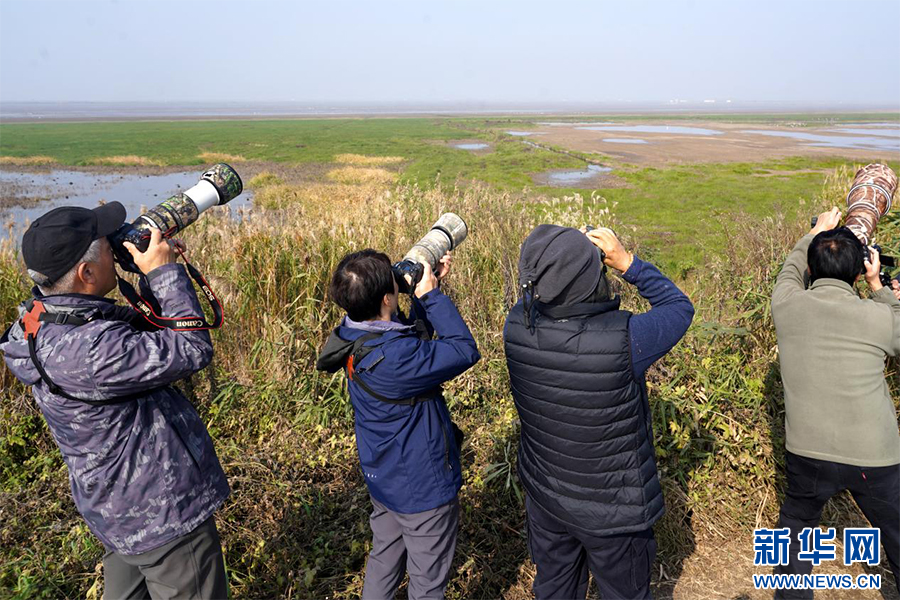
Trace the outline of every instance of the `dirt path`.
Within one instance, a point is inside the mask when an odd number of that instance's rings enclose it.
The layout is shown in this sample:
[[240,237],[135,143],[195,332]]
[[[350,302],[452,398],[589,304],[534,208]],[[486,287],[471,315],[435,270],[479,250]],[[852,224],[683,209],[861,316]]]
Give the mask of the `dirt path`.
[[[680,576],[675,580],[666,581],[664,573],[654,590],[654,597],[659,600],[771,600],[774,592],[754,589],[751,575],[771,573],[771,568],[754,567],[752,540],[746,542],[734,541],[719,543],[710,540],[704,544],[699,544],[695,551],[685,560]],[[895,600],[900,599],[888,570],[880,565],[867,571],[857,564],[850,567],[844,566],[838,561],[821,564],[812,573],[839,574],[849,573],[854,577],[864,573],[880,574],[882,578],[882,590],[871,590],[821,591],[816,593],[817,600]]]

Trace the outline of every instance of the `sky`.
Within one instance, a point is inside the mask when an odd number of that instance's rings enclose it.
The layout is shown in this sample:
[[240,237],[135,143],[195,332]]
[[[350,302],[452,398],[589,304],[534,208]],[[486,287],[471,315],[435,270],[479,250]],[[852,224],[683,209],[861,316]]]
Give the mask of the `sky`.
[[0,0],[0,102],[28,101],[67,102],[484,102],[489,103],[664,102],[676,99],[872,106],[900,109],[900,0],[779,0],[620,0],[562,0],[394,1],[388,0],[332,1],[70,0]]

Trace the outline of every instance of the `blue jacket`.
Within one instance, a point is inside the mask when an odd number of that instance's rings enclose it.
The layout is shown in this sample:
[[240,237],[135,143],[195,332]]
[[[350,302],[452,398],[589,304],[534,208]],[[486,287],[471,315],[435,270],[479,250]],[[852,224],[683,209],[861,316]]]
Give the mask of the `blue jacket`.
[[[207,366],[214,352],[208,331],[140,330],[143,319],[137,312],[105,298],[76,294],[43,297],[35,288],[35,297],[42,300],[49,313],[70,313],[90,321],[82,326],[43,323],[37,336],[37,355],[51,380],[70,395],[88,400],[101,400],[137,394],[131,401],[105,405],[92,405],[52,394],[33,364],[20,325],[15,323],[0,344],[7,366],[22,383],[32,386],[32,392],[67,465],[74,503],[91,530],[107,549],[127,556],[150,551],[188,533],[207,520],[229,495],[229,487],[206,428],[193,406],[172,384]],[[201,314],[201,308],[190,280],[181,265],[165,265],[151,272],[147,280],[166,318]]]
[[645,313],[633,315],[629,323],[630,340],[634,377],[641,379],[652,364],[670,351],[685,334],[691,323],[694,315],[694,308],[689,298],[670,280],[666,277],[653,265],[635,256],[631,266],[622,276],[625,281],[636,286],[640,295],[651,304],[651,309]]
[[[457,495],[462,483],[459,453],[448,408],[442,396],[410,406],[387,403],[369,396],[354,380],[348,384],[355,415],[355,429],[361,469],[372,497],[393,511],[406,514],[422,512],[447,504]],[[414,328],[397,324],[389,325],[381,337],[365,342],[372,350],[355,366],[354,378],[362,378],[374,392],[391,399],[406,399],[429,392],[473,366],[480,358],[475,341],[452,301],[436,288],[418,300],[414,309],[439,336],[433,340],[422,340],[416,334]],[[319,359],[319,369],[334,371],[344,367],[355,340],[374,330],[378,325],[357,324],[346,319],[332,333]]]

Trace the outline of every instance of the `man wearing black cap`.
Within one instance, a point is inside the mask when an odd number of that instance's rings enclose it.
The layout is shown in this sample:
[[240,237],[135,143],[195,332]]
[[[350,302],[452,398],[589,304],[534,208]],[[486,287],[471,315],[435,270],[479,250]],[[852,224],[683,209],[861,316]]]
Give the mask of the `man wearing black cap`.
[[[652,429],[644,375],[651,364],[669,351],[684,335],[694,315],[691,301],[655,268],[627,252],[611,230],[602,228],[585,232],[555,225],[541,225],[534,229],[522,246],[519,263],[520,281],[525,297],[510,310],[503,333],[513,396],[521,421],[521,440],[518,457],[519,475],[525,489],[529,551],[537,569],[533,589],[537,598],[586,598],[589,569],[604,600],[650,598],[650,573],[656,549],[652,526],[663,514],[664,503],[655,463]],[[619,297],[613,297],[605,274],[606,266],[617,270],[652,305],[649,311],[638,316],[619,309]]]
[[[142,316],[103,297],[116,287],[116,270],[108,237],[125,222],[125,208],[115,202],[93,209],[61,206],[36,219],[22,238],[22,255],[35,286],[32,299],[20,306],[21,320],[14,323],[0,339],[0,349],[11,372],[29,386],[67,465],[75,506],[107,550],[104,560],[105,598],[226,598],[227,590],[223,557],[213,514],[229,495],[229,487],[204,424],[191,404],[171,384],[207,366],[213,353],[209,332],[146,328]],[[126,244],[165,317],[184,317],[203,314],[192,285],[182,266],[175,264],[177,252],[155,229],[145,253]]]

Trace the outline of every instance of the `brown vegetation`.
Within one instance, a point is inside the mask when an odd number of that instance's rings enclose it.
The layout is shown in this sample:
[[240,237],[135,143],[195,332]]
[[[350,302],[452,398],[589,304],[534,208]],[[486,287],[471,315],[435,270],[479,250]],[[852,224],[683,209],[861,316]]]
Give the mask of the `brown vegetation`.
[[334,157],[334,161],[338,163],[359,166],[381,166],[398,164],[404,161],[404,157],[396,156],[368,156],[356,154],[339,154]]
[[57,162],[53,157],[47,156],[32,156],[24,157],[0,156],[0,165],[26,166],[43,165],[53,164]]
[[87,164],[91,165],[110,166],[165,166],[164,162],[146,157],[135,155],[121,155],[119,156],[113,156],[99,157],[88,160]]

